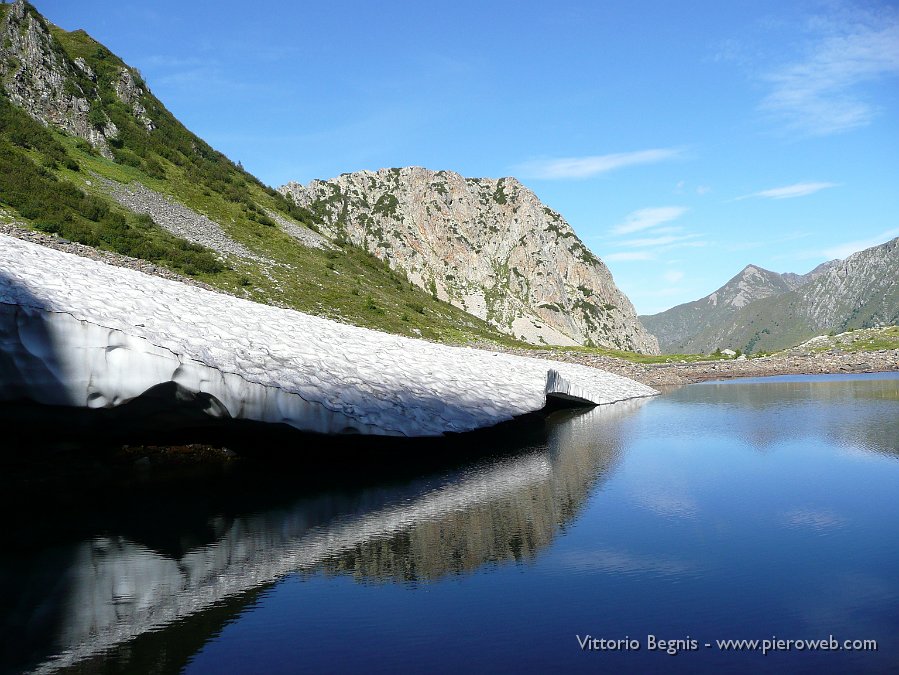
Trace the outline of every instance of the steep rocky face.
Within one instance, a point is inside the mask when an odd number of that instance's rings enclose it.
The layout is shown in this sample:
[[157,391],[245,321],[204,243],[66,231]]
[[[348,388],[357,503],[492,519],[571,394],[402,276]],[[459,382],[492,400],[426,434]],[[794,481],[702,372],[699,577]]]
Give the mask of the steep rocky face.
[[[11,101],[23,109],[34,119],[85,140],[107,158],[112,158],[109,142],[119,137],[119,129],[100,108],[99,75],[81,58],[71,59],[54,39],[52,26],[24,0],[18,0],[5,8],[0,16],[0,83]],[[118,97],[149,132],[154,125],[140,99],[147,92],[132,72],[109,53],[109,58],[113,61],[117,79],[111,84]],[[99,49],[104,49],[82,33],[83,38]]]
[[888,242],[859,252],[841,261],[833,261],[811,281],[796,290],[796,313],[808,326],[816,331],[889,325],[899,323],[899,237]]
[[564,345],[592,344],[657,354],[658,343],[641,325],[629,300],[618,290],[607,267],[583,245],[566,221],[514,178],[486,179],[465,178],[456,173],[413,167],[346,174],[327,181],[312,181],[306,186],[291,182],[280,191],[321,218],[323,232],[333,239],[346,238],[406,273],[410,281],[512,335],[536,343]]
[[803,275],[792,273],[784,273],[779,276],[790,286],[791,290],[794,290],[805,284],[815,280],[841,264],[842,260],[832,260],[820,264],[809,272]]
[[747,265],[742,271],[721,288],[706,298],[709,305],[737,310],[756,300],[793,289],[793,285],[780,274],[752,265]]
[[[831,331],[899,324],[899,237],[885,243],[854,254],[846,259],[824,263],[805,275],[777,275],[768,271],[770,285],[756,285],[754,293],[767,293],[726,312],[716,311],[710,300],[714,296],[720,298],[728,294],[726,289],[745,272],[711,295],[701,300],[679,306],[653,316],[641,317],[650,331],[656,331],[664,351],[708,352],[718,347],[739,348],[747,352],[770,351],[789,347],[816,335]],[[779,277],[783,283],[780,291],[775,277]],[[742,297],[747,300],[752,294],[743,293]]]

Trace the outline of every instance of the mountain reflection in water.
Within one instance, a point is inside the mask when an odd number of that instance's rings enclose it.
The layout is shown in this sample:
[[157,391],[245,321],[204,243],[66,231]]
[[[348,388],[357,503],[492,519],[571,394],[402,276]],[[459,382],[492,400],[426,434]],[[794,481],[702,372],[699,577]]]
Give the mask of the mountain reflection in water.
[[[141,543],[139,533],[130,533],[131,538],[109,533],[60,548],[52,544],[23,561],[5,602],[15,609],[6,620],[39,626],[52,613],[56,629],[52,637],[44,636],[39,653],[14,654],[21,666],[24,658],[41,673],[70,667],[104,669],[102,654],[152,631],[158,635],[159,650],[151,660],[160,668],[179,651],[172,646],[184,637],[165,634],[182,631],[184,621],[208,625],[211,633],[253,601],[258,592],[289,573],[322,571],[328,574],[348,574],[363,582],[421,582],[471,572],[486,564],[534,558],[576,514],[597,482],[607,479],[620,460],[619,422],[646,402],[642,399],[595,408],[585,413],[557,413],[549,423],[543,442],[438,476],[415,479],[403,485],[383,485],[352,491],[335,491],[297,498],[290,506],[227,517],[208,512],[208,523],[215,540],[173,555]],[[178,669],[209,633],[192,644],[164,669]]]
[[735,381],[712,381],[681,388],[658,402],[676,413],[671,426],[659,425],[653,431],[659,436],[667,435],[688,414],[708,435],[739,436],[756,449],[763,452],[789,439],[813,437],[848,448],[894,456],[898,455],[899,419],[894,412],[899,396],[899,381],[894,373],[878,373],[861,378],[857,375],[783,376],[760,378],[746,378]]

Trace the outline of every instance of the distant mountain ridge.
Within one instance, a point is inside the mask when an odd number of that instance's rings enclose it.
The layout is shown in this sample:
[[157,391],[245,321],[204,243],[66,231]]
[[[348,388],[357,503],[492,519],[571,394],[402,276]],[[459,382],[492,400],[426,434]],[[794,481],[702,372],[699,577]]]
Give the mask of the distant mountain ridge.
[[291,182],[279,189],[303,208],[322,218],[322,231],[334,238],[345,238],[403,271],[414,284],[488,322],[507,333],[530,342],[563,345],[587,344],[657,354],[657,341],[642,327],[629,300],[615,285],[608,268],[579,239],[564,218],[544,204],[515,178],[466,178],[454,172],[408,167],[346,174],[327,181],[312,181],[306,186]]
[[899,323],[899,237],[883,244],[856,253],[845,259],[825,262],[803,275],[790,273],[780,274],[750,264],[719,289],[702,299],[680,305],[658,314],[641,316],[641,320],[648,330],[657,336],[663,353],[708,353],[717,348],[738,348],[746,352],[768,351],[785,348],[822,333],[857,328]]

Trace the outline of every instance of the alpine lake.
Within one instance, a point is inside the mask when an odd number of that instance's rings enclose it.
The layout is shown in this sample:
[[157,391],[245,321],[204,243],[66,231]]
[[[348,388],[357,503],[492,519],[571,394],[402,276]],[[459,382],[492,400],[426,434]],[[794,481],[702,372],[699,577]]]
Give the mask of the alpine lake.
[[[899,373],[838,376],[798,376],[702,383],[668,390],[659,396],[584,410],[561,410],[521,429],[456,438],[431,456],[428,443],[377,446],[368,464],[342,446],[279,448],[252,460],[157,470],[147,458],[129,459],[127,474],[80,490],[20,477],[4,499],[10,531],[0,559],[2,672],[152,673],[441,672],[899,672]],[[281,442],[262,435],[260,445]]]

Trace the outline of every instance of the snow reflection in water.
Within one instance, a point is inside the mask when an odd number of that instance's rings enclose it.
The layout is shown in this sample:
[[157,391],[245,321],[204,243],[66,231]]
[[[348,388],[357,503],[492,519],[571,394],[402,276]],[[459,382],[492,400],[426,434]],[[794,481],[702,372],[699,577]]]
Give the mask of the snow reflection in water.
[[289,508],[256,513],[226,521],[211,516],[210,524],[218,533],[215,541],[174,558],[122,537],[103,536],[75,545],[68,567],[56,571],[68,584],[53,655],[37,669],[47,673],[74,664],[131,639],[217,605],[229,598],[272,583],[292,572],[319,570],[373,580],[421,581],[474,570],[486,563],[533,557],[554,538],[560,526],[572,519],[596,482],[608,476],[620,459],[616,422],[641,406],[646,398],[595,408],[587,413],[563,413],[564,420],[552,425],[546,445],[525,449],[517,455],[490,461],[435,479],[420,479],[401,487],[376,487],[354,494],[330,493],[298,501]]

